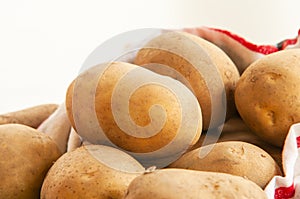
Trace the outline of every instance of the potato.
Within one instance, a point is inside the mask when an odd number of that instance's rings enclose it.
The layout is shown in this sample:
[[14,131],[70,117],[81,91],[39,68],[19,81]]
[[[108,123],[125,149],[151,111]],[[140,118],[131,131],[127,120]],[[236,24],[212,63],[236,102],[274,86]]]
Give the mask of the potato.
[[243,198],[252,199],[266,199],[267,197],[263,190],[253,182],[238,176],[222,173],[207,172],[179,169],[163,169],[148,173],[147,173],[136,178],[130,183],[125,199],[143,199],[147,198],[164,199],[212,199],[226,198],[231,199],[239,199]]
[[1,181],[0,186],[0,199],[13,199],[17,198],[28,199],[38,199],[40,194],[40,190],[45,176],[48,170],[56,159],[60,157],[61,153],[55,143],[51,138],[33,128],[19,124],[4,124],[0,126],[0,177]]
[[108,199],[115,198],[113,199],[123,198],[130,182],[136,177],[142,174],[145,170],[134,158],[119,150],[111,147],[99,145],[86,145],[78,148],[70,152],[65,153],[50,169],[44,181],[41,192],[41,199],[46,199],[67,198],[74,199],[89,198]]
[[38,105],[24,109],[13,112],[11,112],[0,115],[0,124],[11,124],[9,123],[23,124],[31,127],[36,128],[46,119],[57,109],[58,105],[56,104],[40,104],[42,105]]
[[[262,46],[249,43],[241,38],[237,35],[231,33],[225,30],[218,29],[205,27],[199,27],[195,28],[186,28],[182,30],[189,32],[198,36],[213,43],[222,49],[232,60],[235,64],[241,75],[245,69],[252,63],[256,60],[263,56],[267,52],[274,50],[274,49],[267,46]],[[253,48],[249,48],[248,43],[253,47],[258,47],[254,50]],[[263,54],[258,50],[263,50]],[[231,36],[227,35],[230,34]]]
[[81,146],[82,145],[82,141],[81,138],[73,128],[72,128],[70,132],[69,138],[68,139],[67,148],[67,152],[72,151]]
[[[203,171],[209,171],[226,173],[243,177],[248,179],[254,182],[261,187],[264,188],[271,179],[276,175],[281,175],[280,169],[272,157],[266,152],[260,148],[254,145],[245,142],[237,141],[227,141],[201,147],[185,154],[176,161],[169,166],[173,168],[179,168],[196,170]],[[203,157],[201,155],[202,150],[209,150],[207,155]]]
[[198,101],[191,91],[178,81],[166,76],[163,76],[138,66],[132,64],[121,62],[114,62],[110,63],[104,63],[93,67],[80,74],[69,86],[66,96],[66,108],[71,124],[83,141],[98,144],[113,146],[124,150],[132,155],[146,167],[154,166],[163,167],[169,164],[180,156],[187,148],[196,143],[200,136],[202,129],[202,123],[201,110]]
[[71,131],[71,125],[68,118],[65,107],[65,103],[62,103],[37,129],[38,130],[48,135],[53,139],[59,148],[62,153],[65,153],[67,150],[68,139]]
[[232,141],[241,141],[253,144],[264,150],[269,154],[272,156],[272,157],[276,162],[282,171],[282,148],[278,147],[277,147],[266,142],[259,137],[249,129],[249,128],[243,121],[240,117],[233,117],[228,120],[224,125],[220,136],[220,138],[218,134],[214,133],[203,133],[198,141],[189,151],[199,148],[199,147],[207,145],[212,143],[213,142],[209,141],[205,143],[204,142],[205,139],[210,140],[217,140],[217,142]]
[[235,95],[236,106],[242,118],[251,130],[264,140],[276,146],[282,147],[289,129],[291,125],[300,121],[300,49],[290,49],[268,55],[258,60],[252,64],[245,70],[237,84]]
[[186,85],[196,96],[200,104],[203,116],[203,129],[206,130],[210,127],[212,128],[223,124],[227,110],[227,118],[228,118],[235,113],[235,109],[233,93],[234,93],[236,83],[239,78],[239,73],[236,67],[229,57],[217,46],[201,38],[191,34],[182,32],[168,32],[162,34],[148,42],[137,54],[134,63],[149,69],[157,73],[170,76],[171,77],[177,79]]

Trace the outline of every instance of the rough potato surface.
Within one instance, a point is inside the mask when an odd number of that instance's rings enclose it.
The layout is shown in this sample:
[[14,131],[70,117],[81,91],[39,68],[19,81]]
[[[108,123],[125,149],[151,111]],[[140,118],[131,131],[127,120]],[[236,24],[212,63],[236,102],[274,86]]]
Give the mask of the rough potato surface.
[[75,149],[75,150],[64,154],[52,167],[46,177],[41,192],[41,199],[79,199],[86,198],[109,199],[121,199],[124,195],[130,182],[144,171],[141,165],[128,155],[114,148],[97,145],[88,145]]
[[[281,175],[281,171],[279,167],[273,158],[266,152],[262,149],[254,145],[245,142],[235,141],[229,141],[225,142],[222,142],[211,145],[201,147],[185,154],[170,166],[174,168],[180,168],[197,170],[202,171],[209,171],[227,173],[239,176],[244,177],[254,182],[261,187],[264,188],[271,179],[276,175]],[[201,150],[210,150],[207,155],[202,158],[200,156]],[[253,172],[258,171],[260,172]]]
[[0,177],[1,181],[0,186],[0,199],[14,199],[18,198],[27,199],[39,199],[40,191],[44,178],[48,170],[53,164],[55,160],[59,158],[61,154],[55,142],[48,136],[30,127],[19,124],[4,124],[6,125],[0,125]]
[[145,174],[134,179],[130,185],[126,195],[125,199],[143,199],[147,198],[164,199],[172,198],[173,199],[218,199],[222,198],[231,199],[265,199],[267,198],[263,190],[253,182],[240,177],[222,173],[205,172],[180,169],[164,169]]
[[291,125],[300,121],[300,53],[300,49],[291,49],[268,55],[258,60],[252,64],[245,70],[237,84],[235,95],[235,100],[238,111],[245,122],[256,134],[266,141],[276,146],[283,146],[286,136]]

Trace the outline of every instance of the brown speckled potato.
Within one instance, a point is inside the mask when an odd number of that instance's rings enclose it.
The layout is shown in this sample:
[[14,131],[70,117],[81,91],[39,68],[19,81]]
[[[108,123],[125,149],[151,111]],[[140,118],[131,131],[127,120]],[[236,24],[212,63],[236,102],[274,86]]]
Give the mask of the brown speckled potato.
[[86,145],[66,153],[55,163],[49,171],[44,181],[41,192],[41,199],[54,199],[58,198],[75,199],[89,198],[106,199],[112,199],[110,198],[118,199],[123,197],[126,192],[128,186],[133,179],[144,172],[144,168],[133,158],[120,150],[110,147],[99,145]]
[[0,126],[0,177],[1,181],[0,186],[0,199],[14,199],[18,198],[23,199],[39,199],[41,186],[42,186],[43,180],[48,170],[56,159],[60,157],[61,154],[55,142],[48,136],[30,127],[19,124],[5,124]]
[[148,198],[159,199],[218,199],[222,198],[227,199],[266,199],[267,197],[263,190],[253,182],[238,176],[222,173],[206,172],[181,169],[163,169],[148,173],[147,173],[136,178],[132,181],[128,189],[125,199],[144,199]]
[[[271,179],[276,175],[282,175],[279,167],[272,157],[266,152],[260,148],[254,145],[245,142],[235,141],[227,141],[201,147],[185,154],[180,158],[169,166],[173,168],[179,168],[196,170],[203,171],[209,171],[227,173],[234,175],[240,176],[248,179],[254,182],[261,187],[264,188]],[[210,150],[207,155],[201,158],[200,155],[201,150]]]
[[[139,79],[145,76],[160,81],[163,77],[150,71],[135,65],[123,62],[114,62],[109,64],[105,63],[95,66],[85,71],[72,82],[68,88],[66,95],[66,108],[69,119],[73,127],[82,138],[94,144],[101,144],[104,142],[103,138],[89,129],[92,126],[96,126],[98,131],[99,125],[109,140],[117,146],[125,150],[138,153],[146,153],[158,150],[172,141],[180,128],[181,127],[182,111],[185,107],[190,107],[195,113],[199,113],[199,117],[194,117],[198,120],[192,125],[197,126],[196,133],[192,131],[190,127],[184,129],[186,135],[191,134],[196,135],[191,144],[192,145],[199,139],[202,129],[202,120],[200,107],[194,95],[187,89],[178,81],[170,79],[173,85],[177,86],[181,89],[181,93],[175,93],[169,89],[170,85],[153,82],[143,85],[137,85],[139,88],[133,89],[129,86],[139,84],[133,79]],[[116,106],[123,107],[128,107],[128,114],[117,114],[123,121],[127,121],[129,117],[135,124],[144,127],[152,125],[154,127],[146,129],[145,132],[151,133],[156,130],[156,134],[152,136],[143,138],[130,135],[126,132],[129,128],[125,129],[120,127],[119,123],[116,120],[116,115],[113,111]],[[126,82],[120,83],[123,78],[132,72],[137,71],[143,72],[142,76],[137,76]],[[191,94],[185,96],[186,105],[180,104],[179,95],[187,92]],[[158,121],[164,120],[163,115],[167,118],[161,129],[157,130],[155,128],[160,125]],[[159,109],[152,108],[153,105],[159,105],[163,107],[165,114]],[[120,93],[116,92],[116,87],[119,87],[124,84],[123,89]],[[113,101],[112,96],[117,94],[121,96],[117,98],[117,102]],[[123,93],[129,93],[133,92],[128,98],[124,97]],[[91,120],[95,114],[97,120]],[[151,108],[154,116],[149,114]],[[87,113],[86,109],[94,111]],[[154,126],[155,120],[156,119],[156,126]],[[135,129],[131,128],[132,133]],[[74,104],[76,100],[78,104]],[[81,125],[81,129],[77,128]]]
[[228,120],[224,125],[220,136],[218,138],[218,134],[211,133],[207,133],[202,135],[199,140],[190,150],[190,151],[209,144],[212,142],[204,143],[205,138],[206,139],[211,140],[217,140],[217,142],[232,141],[241,141],[256,145],[257,146],[264,150],[269,154],[271,155],[281,169],[282,172],[282,148],[278,147],[277,147],[266,142],[259,137],[249,129],[249,128],[240,117],[233,117]]
[[30,107],[20,110],[3,114],[0,115],[0,124],[10,124],[12,123],[17,124],[21,124],[32,127],[33,128],[38,128],[39,125],[45,120],[58,108],[58,104],[41,104],[34,106]]
[[102,144],[111,143],[115,146],[128,152],[146,167],[155,165],[159,168],[165,167],[173,161],[177,159],[180,154],[188,148],[195,144],[198,140],[202,131],[202,116],[200,106],[194,94],[185,86],[180,82],[169,77],[157,74],[142,67],[133,64],[122,62],[112,62],[110,63],[102,63],[90,68],[79,75],[70,85],[67,90],[65,103],[68,116],[72,126],[84,142],[89,142],[92,144]]
[[[227,112],[227,119],[235,113],[235,109],[233,93],[235,89],[236,83],[240,76],[236,67],[230,58],[217,46],[197,36],[188,33],[180,32],[167,32],[154,38],[148,43],[138,52],[134,62],[136,64],[149,69],[160,74],[166,75],[179,80],[192,90],[199,102],[202,110],[203,118],[203,129],[206,130],[210,127],[215,127],[219,125],[224,121],[223,114],[217,114],[212,117],[212,108],[216,109],[219,112],[225,111],[222,93],[226,92]],[[222,85],[218,84],[218,79]]]
[[245,70],[237,84],[235,95],[236,106],[242,118],[249,127],[259,136],[265,141],[277,146],[283,146],[286,136],[291,125],[300,121],[300,49],[290,49],[268,55],[258,60],[252,64]]

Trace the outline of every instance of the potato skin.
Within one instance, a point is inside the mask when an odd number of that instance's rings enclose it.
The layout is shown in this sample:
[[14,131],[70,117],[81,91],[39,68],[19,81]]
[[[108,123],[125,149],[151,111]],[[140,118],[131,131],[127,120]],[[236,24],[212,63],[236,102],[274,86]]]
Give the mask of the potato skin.
[[90,68],[79,75],[70,85],[66,94],[66,108],[68,116],[72,126],[83,140],[95,144],[104,144],[111,143],[110,145],[126,151],[147,167],[155,165],[160,168],[165,167],[181,155],[186,150],[197,142],[202,132],[202,117],[200,105],[193,93],[180,82],[169,77],[160,75],[146,69],[133,64],[122,62],[113,62],[109,63],[102,63]]
[[[142,153],[146,153],[155,151],[165,146],[173,140],[181,124],[182,114],[182,107],[178,100],[178,96],[168,89],[168,85],[164,85],[154,84],[157,82],[152,82],[136,89],[129,99],[124,99],[121,97],[118,99],[120,106],[125,106],[125,101],[129,101],[128,107],[130,116],[122,114],[123,120],[126,121],[127,117],[130,117],[136,125],[145,126],[151,124],[152,120],[149,115],[149,111],[152,106],[158,104],[164,108],[166,116],[166,121],[162,128],[153,136],[146,138],[139,138],[135,136],[131,136],[119,126],[115,119],[112,108],[112,96],[121,79],[130,72],[139,69],[146,71],[148,76],[160,79],[161,76],[150,71],[144,69],[136,65],[122,62],[114,62],[110,64],[104,63],[91,68],[75,79],[69,86],[66,95],[66,108],[68,116],[73,128],[77,131],[78,134],[88,141],[94,144],[101,144],[105,141],[89,133],[89,129],[77,129],[78,123],[91,123],[91,125],[100,125],[108,139],[116,145],[121,148],[131,152]],[[196,136],[195,135],[191,145],[195,144],[199,139],[202,129],[202,119],[200,107],[192,92],[186,99],[195,102],[189,106],[194,106],[195,113],[199,113]],[[95,91],[93,98],[94,100],[87,103],[90,107],[82,107],[74,105],[74,98],[84,98],[80,101],[85,103],[87,96],[80,95],[82,89]],[[76,122],[74,118],[79,114],[83,115],[84,109],[94,109],[97,117],[97,121],[90,121],[91,115],[88,115],[81,120]],[[99,74],[98,78],[92,79],[91,76],[100,71],[106,66],[108,66],[103,74]],[[185,88],[181,83],[174,80],[173,84],[180,85]],[[189,129],[185,129],[187,134],[192,133]],[[91,89],[92,85],[97,88]],[[92,106],[92,102],[96,103]],[[159,116],[163,115],[159,112]]]
[[[157,73],[169,76],[182,82],[193,91],[199,102],[202,110],[203,118],[203,129],[206,130],[210,127],[218,127],[223,120],[221,113],[219,117],[214,116],[211,121],[212,109],[212,104],[214,104],[213,108],[223,112],[224,108],[224,104],[222,104],[222,93],[226,91],[226,103],[227,119],[236,113],[233,94],[235,89],[236,83],[240,76],[236,67],[230,58],[217,46],[201,38],[191,34],[183,32],[167,32],[149,41],[138,53],[134,62],[136,64],[149,69]],[[201,73],[206,69],[202,65],[212,64],[217,70],[217,72],[210,76],[205,76]],[[221,79],[223,81],[224,87],[220,87],[217,83],[215,83],[213,89],[209,88],[207,82],[216,82],[216,79]],[[162,67],[162,64],[172,69],[167,70]],[[199,72],[199,67],[203,71]],[[214,96],[218,94],[218,98]],[[216,101],[212,103],[212,100]]]
[[68,118],[65,107],[65,103],[62,103],[37,129],[38,130],[46,134],[53,139],[59,148],[62,153],[65,153],[67,150],[67,144],[69,136],[71,129],[71,125]]
[[13,123],[17,124],[21,124],[32,127],[33,128],[38,128],[41,123],[45,120],[58,108],[58,104],[42,104],[30,107],[20,110],[14,111],[16,112],[11,112],[3,114],[0,115],[0,124],[9,124]]
[[5,124],[0,126],[0,177],[1,181],[0,186],[0,199],[13,199],[17,198],[28,199],[39,199],[40,191],[44,178],[48,170],[52,165],[55,160],[59,158],[61,154],[55,142],[48,136],[30,127],[19,124]]
[[274,53],[266,56],[253,63],[245,70],[237,84],[235,92],[235,100],[238,112],[247,125],[260,137],[264,140],[276,146],[282,147],[290,126],[295,123],[300,122],[300,53],[300,49],[291,49]]
[[[254,182],[262,188],[264,188],[271,179],[276,175],[281,175],[281,171],[279,167],[273,158],[266,152],[260,148],[254,145],[245,142],[237,141],[229,141],[225,142],[220,142],[212,145],[204,146],[189,152],[185,154],[176,161],[168,167],[177,168],[190,169],[194,170],[205,171],[219,172],[226,173],[239,176],[244,177]],[[208,148],[212,146],[211,151],[207,155],[202,158],[201,159],[200,154],[201,150],[210,149]]]
[[267,199],[266,195],[262,189],[254,183],[241,177],[222,173],[206,172],[180,169],[163,169],[142,175],[134,179],[129,186],[125,199],[143,199],[147,198],[164,199],[168,198],[177,199],[217,199],[222,198],[239,199],[243,198],[252,199]]
[[241,141],[253,144],[264,150],[269,154],[273,157],[272,158],[276,161],[282,172],[283,171],[282,166],[282,148],[278,147],[275,146],[268,143],[263,140],[249,129],[249,128],[240,117],[234,117],[230,119],[224,124],[220,137],[216,137],[219,135],[213,134],[207,134],[207,133],[202,135],[199,140],[189,151],[191,151],[200,147],[210,144],[211,143],[204,143],[205,138],[209,140],[213,139],[218,141],[216,142],[233,141]]
[[[144,172],[144,168],[130,156],[117,149],[100,145],[86,145],[78,148],[70,152],[66,153],[60,158],[57,161],[50,169],[44,181],[41,192],[41,199],[71,198],[74,199],[88,198],[109,199],[113,198],[115,199],[122,198],[126,192],[129,183],[136,177]],[[119,164],[119,166],[123,171],[109,167],[110,163],[115,164]],[[96,157],[98,153],[102,154],[99,159]]]

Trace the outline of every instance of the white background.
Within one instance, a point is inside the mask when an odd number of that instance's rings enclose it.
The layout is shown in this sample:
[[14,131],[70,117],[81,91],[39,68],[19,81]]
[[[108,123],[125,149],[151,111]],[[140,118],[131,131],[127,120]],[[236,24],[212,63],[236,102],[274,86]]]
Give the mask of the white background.
[[32,0],[0,0],[0,113],[13,111],[44,103],[60,103],[64,101],[66,90],[69,84],[76,76],[86,57],[100,44],[113,36],[123,32],[139,28],[175,28],[205,26],[209,26],[227,29],[257,44],[274,44],[286,38],[295,37],[300,27],[300,0],[225,0],[153,0],[149,1],[135,0],[120,1],[112,0],[107,1],[93,0],[80,1],[74,0],[54,0],[50,1]]

